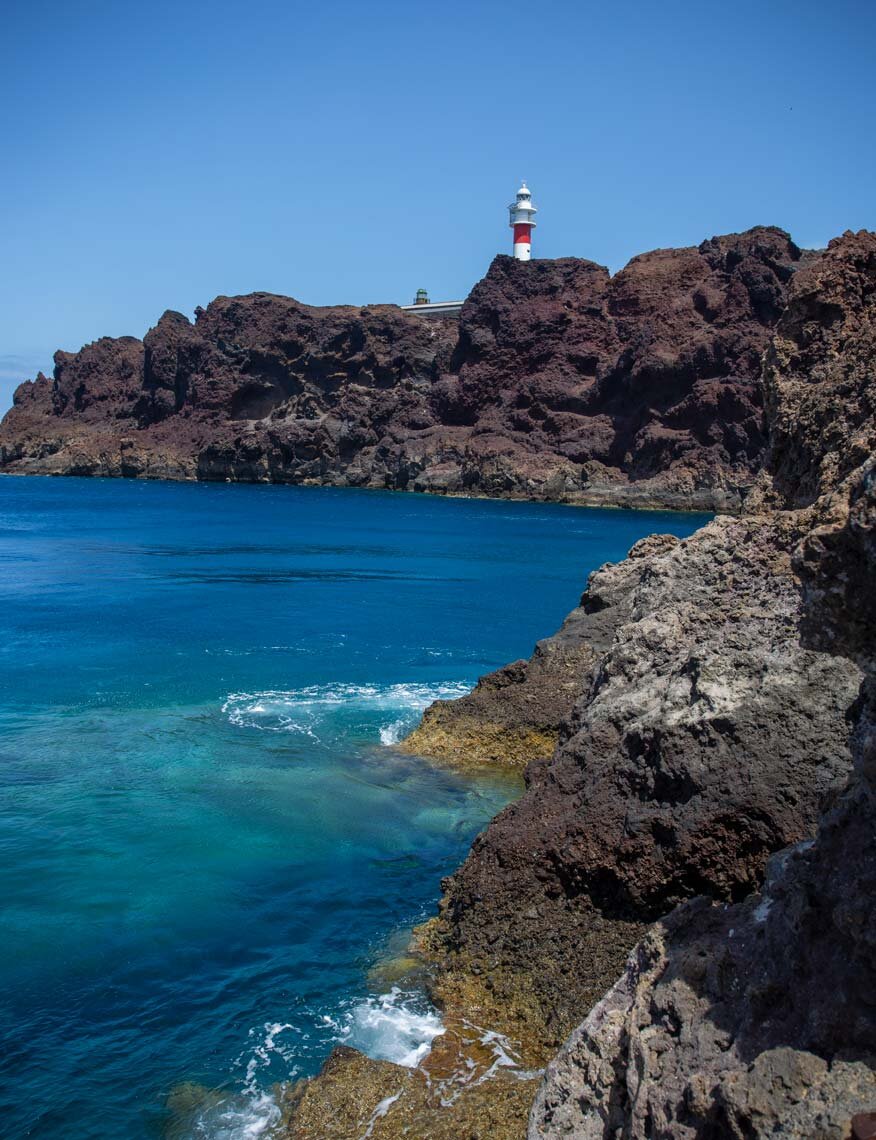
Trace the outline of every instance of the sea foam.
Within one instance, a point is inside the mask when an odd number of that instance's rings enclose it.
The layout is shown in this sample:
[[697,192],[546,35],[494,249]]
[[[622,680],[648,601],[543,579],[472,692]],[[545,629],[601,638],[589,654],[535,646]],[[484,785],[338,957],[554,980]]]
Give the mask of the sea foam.
[[336,1043],[350,1045],[376,1060],[386,1060],[408,1068],[416,1068],[429,1053],[434,1039],[446,1032],[437,1010],[427,1004],[421,994],[403,991],[398,987],[393,987],[388,993],[368,997],[355,1003],[337,1017],[323,1016],[324,1025],[333,1030]]
[[348,718],[355,717],[364,736],[372,735],[387,747],[397,743],[427,706],[437,699],[454,699],[470,691],[471,685],[463,680],[429,683],[398,683],[385,685],[340,683],[308,686],[296,689],[230,693],[223,702],[222,711],[235,727],[271,732],[298,734],[319,742],[337,733],[341,719],[349,729]]
[[206,1109],[195,1118],[192,1127],[192,1140],[265,1140],[273,1134],[281,1119],[280,1109],[271,1095],[263,1092],[256,1095],[230,1098],[222,1103]]
[[[281,1111],[274,1098],[263,1086],[271,1079],[291,1080],[300,1072],[295,1061],[300,1052],[309,1053],[305,1042],[308,1037],[289,1023],[266,1023],[249,1031],[249,1045],[236,1063],[245,1070],[242,1092],[207,1100],[191,1120],[190,1140],[266,1140],[277,1135],[281,1119]],[[331,1043],[350,1045],[376,1060],[387,1060],[408,1068],[416,1068],[430,1052],[433,1040],[445,1031],[439,1015],[421,995],[394,987],[389,993],[371,996],[351,1003],[335,1016],[320,1015],[318,1027]],[[388,1097],[377,1106],[366,1135],[370,1135],[378,1118],[387,1112],[397,1097]]]

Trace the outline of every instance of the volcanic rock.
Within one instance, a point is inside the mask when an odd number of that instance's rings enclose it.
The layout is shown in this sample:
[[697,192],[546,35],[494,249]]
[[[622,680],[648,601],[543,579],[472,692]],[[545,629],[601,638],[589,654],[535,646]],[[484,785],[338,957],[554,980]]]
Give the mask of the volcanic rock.
[[738,510],[762,462],[764,447],[760,361],[796,270],[807,260],[782,230],[761,227],[680,250],[659,250],[636,258],[613,278],[599,265],[575,258],[522,262],[500,255],[464,304],[459,322],[425,320],[391,306],[315,308],[265,293],[216,299],[191,322],[170,311],[143,338],[102,339],[74,353],[57,353],[53,381],[41,376],[20,386],[0,429],[0,470],[18,472],[313,483],[562,500],[581,503]]
[[[470,986],[471,975],[489,978],[495,1023],[510,1032],[522,995],[526,995],[528,1023],[549,1043],[562,1037],[616,977],[645,924],[696,893],[727,901],[741,899],[758,887],[771,853],[813,834],[821,807],[841,788],[849,767],[847,715],[859,686],[855,666],[800,647],[797,631],[801,589],[791,572],[790,552],[807,528],[791,511],[761,518],[718,519],[685,541],[667,539],[665,548],[597,571],[573,621],[584,631],[595,629],[590,658],[579,674],[580,690],[550,762],[536,762],[527,770],[527,791],[478,837],[466,862],[446,883],[441,913],[431,938],[446,972],[441,992]],[[463,741],[477,732],[471,721],[464,728]]]
[[832,519],[808,536],[798,563],[806,584],[806,626],[811,644],[853,656],[866,672],[854,736],[855,768],[847,789],[821,822],[816,838],[773,857],[762,894],[733,907],[715,907],[700,899],[683,907],[661,923],[636,947],[619,982],[595,1007],[550,1066],[530,1117],[529,1140],[558,1137],[699,1140],[720,1136],[754,1140],[779,1135],[796,1140],[844,1140],[863,1127],[876,1104],[876,744],[876,616],[871,587],[876,568],[876,472],[869,462],[836,495],[826,511]]
[[830,242],[824,254],[810,263],[795,280],[791,303],[781,318],[765,359],[764,379],[770,427],[770,468],[775,485],[790,507],[813,502],[867,460],[876,451],[876,389],[873,382],[874,358],[873,310],[876,287],[876,247],[871,233],[863,232],[847,234]]
[[[714,1137],[843,1140],[862,1129],[876,1105],[876,641],[876,612],[872,584],[876,570],[876,472],[872,455],[874,424],[871,414],[876,348],[876,234],[848,234],[832,243],[822,261],[800,274],[768,358],[771,411],[776,426],[771,451],[775,492],[791,503],[818,501],[793,513],[806,530],[794,553],[794,571],[802,583],[801,652],[825,651],[855,660],[866,676],[851,713],[854,769],[843,792],[829,800],[815,837],[772,857],[762,893],[727,908],[700,898],[669,915],[635,948],[619,981],[588,1015],[550,1066],[531,1115],[529,1140],[557,1137],[701,1140]],[[780,514],[749,520],[752,526],[770,526]],[[849,473],[850,465],[869,451],[866,461]],[[823,708],[812,705],[813,718],[823,721]],[[805,736],[799,740],[802,758],[810,749]]]

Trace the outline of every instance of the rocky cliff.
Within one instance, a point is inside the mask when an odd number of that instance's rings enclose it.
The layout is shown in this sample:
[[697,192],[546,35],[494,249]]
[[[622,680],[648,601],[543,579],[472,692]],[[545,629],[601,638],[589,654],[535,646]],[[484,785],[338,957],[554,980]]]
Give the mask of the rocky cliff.
[[75,353],[56,353],[54,376],[22,384],[0,429],[0,469],[8,472],[297,482],[556,499],[584,503],[738,510],[763,460],[765,442],[759,365],[796,270],[808,260],[781,230],[762,227],[686,249],[660,250],[637,257],[613,278],[599,265],[573,258],[525,263],[499,256],[463,306],[459,322],[425,321],[391,306],[315,308],[269,294],[217,298],[191,322],[170,311],[143,338],[100,339]]
[[[871,583],[876,565],[876,421],[871,413],[876,363],[876,237],[859,233],[834,242],[819,263],[800,275],[767,357],[766,374],[772,423],[770,492],[792,510],[749,520],[761,530],[783,516],[796,518],[803,532],[793,544],[794,574],[802,589],[797,633],[805,653],[828,651],[834,660],[853,659],[865,673],[863,688],[849,711],[854,768],[840,795],[828,797],[816,835],[772,857],[762,892],[732,906],[714,907],[703,897],[682,907],[654,928],[633,952],[620,979],[573,1034],[549,1068],[531,1116],[529,1140],[559,1136],[653,1138],[759,1137],[775,1136],[828,1140],[870,1135],[876,1108],[876,762],[873,704],[876,620]],[[805,737],[796,736],[801,759],[812,754]],[[812,704],[813,721],[825,722],[818,702]]]
[[[786,1137],[832,1140],[869,1136],[867,1114],[876,1110],[876,927],[876,770],[872,680],[876,623],[872,584],[876,554],[876,418],[872,415],[876,353],[876,234],[847,234],[799,269],[767,349],[763,375],[768,435],[767,465],[739,518],[720,517],[684,542],[658,535],[638,545],[625,562],[600,569],[558,635],[539,644],[534,657],[486,678],[470,696],[431,710],[410,745],[446,760],[516,762],[544,750],[526,769],[527,790],[476,839],[466,863],[444,883],[440,914],[420,932],[418,946],[433,972],[431,987],[450,1024],[484,1025],[520,1049],[520,1062],[458,1091],[451,1134],[521,1138],[520,1089],[572,1030],[546,1071],[529,1122],[529,1140],[566,1136],[639,1140]],[[299,1124],[353,1104],[374,1137],[443,1134],[443,1104],[426,1078],[406,1083],[378,1119],[367,1116],[379,1099],[362,1063],[338,1057],[329,1084],[314,1080],[303,1095],[309,1117],[290,1116],[290,1136],[317,1136]],[[461,1048],[456,1063],[462,1072],[470,1059]],[[355,1072],[355,1095],[341,1076]]]
[[445,965],[455,985],[463,975],[487,979],[494,1020],[510,1033],[507,1012],[526,1000],[529,1026],[540,1024],[546,1041],[557,1041],[615,978],[643,925],[684,899],[699,894],[722,900],[740,899],[758,887],[770,853],[813,834],[821,805],[844,781],[848,767],[847,716],[859,683],[853,666],[800,647],[797,630],[801,592],[790,571],[790,549],[806,532],[797,519],[782,513],[768,519],[718,519],[691,538],[595,574],[582,607],[581,626],[590,620],[602,637],[614,621],[608,646],[581,672],[581,688],[551,760],[532,763],[526,795],[499,815],[477,840],[467,861],[447,885],[434,938],[446,953]]
[[575,1135],[583,1140],[729,1137],[752,1140],[778,1135],[801,1140],[844,1140],[871,1137],[876,1123],[876,725],[874,698],[876,619],[872,583],[876,568],[876,471],[870,461],[826,504],[822,524],[807,535],[797,562],[805,583],[804,638],[810,645],[856,659],[867,675],[854,714],[855,770],[841,797],[822,819],[816,836],[773,857],[762,893],[732,907],[713,907],[704,898],[685,905],[657,925],[635,949],[620,979],[573,1034],[549,1068],[530,1117],[529,1140]]
[[[765,377],[771,425],[770,469],[772,480],[761,501],[779,500],[804,531],[793,545],[795,577],[803,584],[798,632],[804,652],[821,651],[856,661],[866,674],[860,696],[850,709],[855,767],[840,796],[828,800],[816,835],[772,858],[763,891],[731,907],[713,907],[703,898],[682,907],[656,926],[633,952],[621,977],[572,1036],[550,1066],[530,1118],[529,1140],[559,1136],[677,1138],[782,1136],[834,1140],[871,1135],[876,1107],[876,758],[873,708],[876,629],[872,584],[876,563],[876,421],[872,413],[876,363],[876,236],[851,234],[831,244],[825,256],[799,276],[766,358]],[[753,527],[769,527],[782,513],[752,518]],[[804,757],[810,746],[797,736]],[[813,704],[813,720],[825,721]]]

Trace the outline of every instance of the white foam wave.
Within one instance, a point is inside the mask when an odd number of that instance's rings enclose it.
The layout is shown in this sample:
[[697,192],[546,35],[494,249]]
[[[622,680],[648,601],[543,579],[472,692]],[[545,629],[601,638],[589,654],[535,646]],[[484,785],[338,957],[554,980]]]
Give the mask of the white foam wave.
[[400,718],[382,726],[379,731],[379,738],[381,743],[385,746],[390,747],[398,743],[402,738],[408,725],[408,721],[404,718]]
[[[350,1045],[375,1060],[385,1060],[422,1073],[440,1104],[450,1108],[465,1089],[488,1081],[503,1072],[507,1077],[530,1081],[541,1075],[539,1071],[525,1069],[512,1042],[504,1034],[464,1021],[451,1030],[459,1039],[459,1059],[454,1068],[437,1079],[424,1064],[436,1039],[447,1031],[437,1010],[429,1004],[423,994],[394,987],[389,992],[351,1002],[335,1016],[323,1014],[316,1018],[317,1055],[321,1053],[327,1043]],[[242,1094],[221,1097],[201,1107],[188,1133],[192,1140],[279,1140],[283,1134],[281,1109],[265,1087],[277,1080],[292,1080],[300,1071],[294,1062],[311,1053],[310,1034],[288,1023],[267,1023],[250,1031],[250,1044],[236,1063],[246,1069]],[[370,1139],[378,1121],[387,1114],[401,1095],[401,1090],[381,1100],[371,1115],[360,1140]],[[270,1072],[278,1059],[282,1062],[278,1071]]]
[[322,1020],[325,1026],[333,1029],[335,1042],[353,1046],[373,1059],[390,1061],[407,1068],[416,1068],[430,1052],[434,1039],[446,1032],[437,1010],[426,1004],[422,995],[402,991],[396,986],[389,993],[369,997],[357,1003],[336,1018],[324,1016]]
[[251,1097],[234,1098],[205,1110],[194,1120],[192,1132],[193,1140],[257,1140],[271,1136],[281,1120],[280,1109],[270,1094],[263,1092]]
[[[398,742],[426,707],[437,699],[454,699],[467,693],[471,687],[467,682],[440,682],[436,683],[399,683],[381,686],[372,684],[334,684],[309,686],[296,689],[230,693],[223,703],[222,711],[236,727],[272,732],[292,733],[320,741],[327,729],[339,727],[339,721],[352,715],[359,718],[359,728],[374,734],[382,744],[390,746]],[[391,714],[389,720],[382,714]]]
[[283,1033],[301,1032],[289,1023],[273,1023],[267,1022],[261,1029],[251,1028],[248,1035],[251,1042],[249,1056],[244,1052],[237,1060],[238,1066],[246,1062],[244,1085],[245,1092],[254,1098],[260,1094],[260,1075],[269,1070],[276,1060],[284,1062],[284,1076],[294,1076],[298,1069],[293,1064],[296,1052],[295,1045],[282,1038]]
[[[274,1098],[264,1087],[272,1079],[292,1080],[299,1071],[294,1062],[296,1046],[282,1035],[301,1032],[289,1023],[269,1022],[248,1032],[250,1043],[237,1060],[236,1065],[245,1068],[242,1093],[219,1098],[201,1109],[193,1121],[192,1140],[264,1140],[275,1135],[281,1120],[281,1111]],[[270,1073],[277,1061],[281,1062],[279,1072]]]

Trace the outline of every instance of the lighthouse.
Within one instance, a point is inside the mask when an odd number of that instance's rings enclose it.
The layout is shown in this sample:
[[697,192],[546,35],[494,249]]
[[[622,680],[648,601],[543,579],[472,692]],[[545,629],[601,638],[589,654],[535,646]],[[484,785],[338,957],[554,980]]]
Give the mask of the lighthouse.
[[510,217],[509,225],[513,230],[513,255],[515,259],[526,261],[530,260],[531,250],[531,232],[536,224],[532,218],[537,211],[532,203],[531,194],[524,181],[516,195],[516,200],[509,208]]

